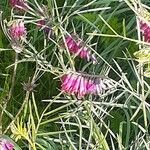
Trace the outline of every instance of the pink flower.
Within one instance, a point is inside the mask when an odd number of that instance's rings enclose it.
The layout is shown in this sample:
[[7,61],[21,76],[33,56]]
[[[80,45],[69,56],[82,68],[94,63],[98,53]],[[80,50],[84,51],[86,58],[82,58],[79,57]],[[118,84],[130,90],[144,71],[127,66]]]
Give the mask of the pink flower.
[[23,22],[19,20],[15,20],[17,21],[13,21],[13,22],[9,28],[9,30],[8,28],[9,34],[12,40],[17,41],[17,40],[21,40],[21,38],[25,38],[27,33],[26,29]]
[[63,78],[65,78],[64,81],[63,86],[62,84],[62,89],[68,93],[72,94],[74,91],[71,89],[73,88],[77,78],[77,76],[73,74],[68,74],[70,75],[67,75]]
[[92,94],[96,92],[95,89],[96,91],[96,86],[92,80],[89,80],[85,77],[81,75],[83,74],[68,73],[70,74],[67,74],[62,77],[62,81],[61,90],[71,95],[75,95],[79,98],[81,98],[85,96],[87,94]]
[[83,46],[82,41],[80,40],[76,40],[71,36],[67,36],[65,39],[65,41],[70,52],[71,53],[79,56],[80,58],[85,59],[88,61],[91,59],[93,62],[94,63],[96,62],[96,58],[94,57],[86,46]]
[[0,150],[13,150],[14,149],[14,145],[10,142],[5,139],[3,139],[0,143]]
[[62,91],[70,95],[75,95],[80,99],[84,97],[85,95],[92,94],[96,95],[97,94],[102,94],[102,93],[115,87],[114,83],[110,79],[106,78],[103,79],[99,77],[92,76],[87,74],[77,73],[68,73],[63,76],[61,82],[62,80],[61,89]]
[[80,84],[81,78],[81,76],[76,76],[76,79],[71,90],[71,93],[76,93],[76,95],[79,91]]
[[140,21],[140,29],[143,35],[145,43],[146,42],[150,42],[150,25],[142,21]]
[[9,0],[9,2],[12,8],[13,7],[14,7],[18,9],[23,9],[27,8],[27,4],[25,0]]

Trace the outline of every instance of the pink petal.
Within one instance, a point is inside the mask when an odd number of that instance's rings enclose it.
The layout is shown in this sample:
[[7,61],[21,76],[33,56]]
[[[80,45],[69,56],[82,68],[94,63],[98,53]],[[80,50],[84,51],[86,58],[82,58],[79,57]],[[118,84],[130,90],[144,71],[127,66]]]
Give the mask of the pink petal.
[[86,93],[86,85],[84,83],[84,79],[85,78],[81,77],[80,85],[78,94],[78,98],[79,98],[83,97]]
[[81,76],[78,76],[75,82],[75,84],[74,84],[71,92],[76,93],[78,93],[80,86],[80,84]]
[[1,147],[1,150],[13,150],[14,146],[12,143],[4,139],[3,139],[1,143],[0,147],[1,145],[0,149]]

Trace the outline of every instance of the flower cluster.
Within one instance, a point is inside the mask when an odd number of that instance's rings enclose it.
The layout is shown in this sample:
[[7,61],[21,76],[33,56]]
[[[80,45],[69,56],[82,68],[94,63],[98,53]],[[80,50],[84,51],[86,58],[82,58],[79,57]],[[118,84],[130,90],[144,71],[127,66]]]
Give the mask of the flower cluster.
[[[62,78],[62,83],[61,88],[63,92],[73,95],[75,95],[79,98],[81,98],[88,94],[99,94],[108,89],[112,87],[112,85],[109,81],[109,80],[98,78],[92,78],[87,75],[80,73],[67,73],[69,74],[65,74]],[[72,54],[88,61],[92,61],[94,63],[92,64],[97,63],[97,60],[95,56],[90,50],[86,44],[74,34],[65,37],[65,41],[64,42],[66,47],[69,51]],[[27,32],[23,21],[19,20],[14,20],[9,27],[8,31],[12,44],[11,44],[13,49],[18,53],[22,51],[23,38],[26,38]],[[52,30],[51,26],[48,25],[49,17],[47,14],[48,10],[46,7],[41,7],[41,11],[37,11],[37,16],[41,18],[36,23],[38,28],[43,29],[46,34],[50,35]],[[26,0],[10,0],[10,3],[12,7],[23,8],[27,5]]]
[[71,95],[76,95],[79,99],[83,97],[88,94],[100,94],[104,91],[108,89],[110,89],[115,86],[114,85],[110,79],[103,79],[99,77],[93,77],[93,78],[89,75],[78,73],[67,73],[69,74],[65,74],[62,78],[61,90],[66,93],[70,94]]
[[14,149],[14,145],[12,143],[5,139],[2,139],[0,142],[0,150],[13,150]]
[[25,27],[23,21],[19,20],[14,20],[16,21],[13,21],[11,25],[10,25],[8,30],[9,32],[9,34],[12,40],[16,41],[26,37],[27,32]]
[[88,48],[82,44],[82,41],[78,39],[76,41],[74,37],[73,39],[73,36],[67,36],[65,39],[65,41],[67,45],[68,51],[69,49],[70,53],[77,55],[81,58],[86,59],[88,62],[90,59],[94,62],[92,63],[96,63],[96,59],[94,55],[92,55]]
[[27,4],[25,0],[9,0],[9,2],[12,8],[13,7],[14,7],[18,9],[25,9],[27,6]]
[[146,42],[150,42],[150,25],[144,22],[145,21],[140,21],[140,29],[143,34],[144,40]]

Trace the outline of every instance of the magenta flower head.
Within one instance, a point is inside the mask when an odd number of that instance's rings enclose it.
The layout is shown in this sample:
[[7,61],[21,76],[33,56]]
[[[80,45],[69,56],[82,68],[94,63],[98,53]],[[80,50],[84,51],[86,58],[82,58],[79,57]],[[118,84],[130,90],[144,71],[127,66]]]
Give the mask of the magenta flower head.
[[86,61],[92,60],[94,64],[96,62],[96,58],[92,55],[90,51],[80,39],[73,38],[73,36],[67,36],[65,39],[66,44],[68,49],[70,52],[71,53],[79,56],[80,58],[84,59],[88,60]]
[[87,94],[90,94],[91,92],[94,93],[95,91],[95,87],[96,87],[93,82],[91,82],[89,83],[87,79],[80,74],[78,73],[68,73],[70,74],[66,74],[62,77],[62,81],[61,90],[71,95],[76,95],[79,99],[83,97]]
[[62,82],[61,87],[61,91],[62,91],[70,95],[74,95],[78,97],[78,99],[80,99],[84,97],[85,95],[92,94],[97,95],[102,94],[102,93],[115,87],[113,82],[112,81],[112,80],[106,78],[102,79],[102,78],[95,76],[97,77],[88,74],[76,73],[75,73],[70,72],[64,75],[61,80]]
[[21,9],[26,9],[27,8],[27,4],[26,0],[9,0],[10,6],[18,9],[18,10],[20,9],[23,10]]
[[140,21],[140,29],[144,38],[144,39],[145,42],[149,42],[150,44],[150,25],[144,22],[145,21]]
[[14,41],[16,41],[21,40],[21,39],[26,37],[27,33],[26,29],[24,25],[24,22],[20,20],[17,20],[13,21],[9,27],[8,31],[9,33],[10,38]]
[[2,139],[0,142],[0,150],[13,150],[14,149],[14,145],[12,143],[5,139]]
[[16,53],[18,53],[22,52],[24,45],[23,47],[24,40],[26,37],[27,33],[26,29],[24,25],[24,22],[20,20],[15,20],[13,21],[8,23],[8,27],[7,32],[8,30],[7,35],[9,39],[10,39],[12,48],[14,49]]

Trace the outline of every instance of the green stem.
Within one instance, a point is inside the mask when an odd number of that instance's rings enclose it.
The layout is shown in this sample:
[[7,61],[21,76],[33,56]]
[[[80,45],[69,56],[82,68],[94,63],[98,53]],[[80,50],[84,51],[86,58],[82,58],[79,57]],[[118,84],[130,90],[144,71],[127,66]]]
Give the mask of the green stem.
[[4,112],[4,110],[5,110],[10,99],[11,98],[15,83],[16,72],[17,68],[18,57],[18,53],[15,53],[15,63],[14,67],[12,80],[11,85],[10,91],[9,92],[8,97],[4,105],[4,109],[2,111],[0,115],[0,135],[2,132],[2,120]]
[[28,102],[30,92],[28,91],[27,90],[25,98],[21,107],[15,117],[7,127],[4,132],[4,135],[6,133],[11,126],[16,120],[22,111],[24,107]]
[[144,85],[144,81],[143,70],[143,66],[144,65],[140,64],[141,76],[141,91],[142,89],[141,93],[142,105],[143,110],[144,122],[145,127],[148,132],[148,125],[147,120],[147,116],[145,104],[145,96],[144,89],[145,91]]
[[96,143],[98,138],[98,141],[99,147],[100,149],[102,145],[103,150],[109,150],[109,147],[107,141],[106,142],[105,138],[103,134],[98,127],[93,118],[91,113],[90,109],[87,104],[84,103],[84,106],[87,111],[88,114],[90,118],[91,123],[92,121],[94,132],[93,136],[95,136],[96,140],[95,139]]
[[14,87],[15,83],[16,72],[17,68],[18,57],[18,53],[15,53],[15,62],[13,74],[12,81],[11,85],[12,83],[11,87],[8,97],[7,104],[10,99],[11,98]]

